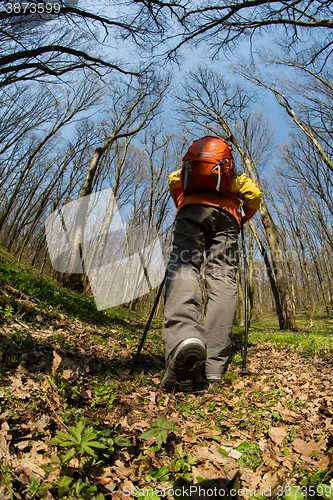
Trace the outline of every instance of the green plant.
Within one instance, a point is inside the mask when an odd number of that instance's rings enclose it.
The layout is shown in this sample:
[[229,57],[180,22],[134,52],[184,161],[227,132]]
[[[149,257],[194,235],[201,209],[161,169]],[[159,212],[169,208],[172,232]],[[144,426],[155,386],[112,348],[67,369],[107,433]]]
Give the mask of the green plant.
[[241,356],[238,354],[236,354],[233,358],[233,360],[232,360],[235,365],[242,365],[243,361],[242,356]]
[[217,405],[217,402],[216,401],[212,401],[208,404],[207,411],[208,412],[212,412],[216,409]]
[[175,449],[180,458],[175,460],[173,464],[174,471],[176,472],[178,477],[185,479],[188,483],[194,479],[191,474],[192,468],[197,462],[199,460],[195,457],[189,454],[188,455],[179,448]]
[[304,495],[306,495],[309,500],[316,499],[323,499],[327,500],[333,498],[333,481],[331,481],[331,486],[324,483],[332,476],[330,471],[319,470],[310,476],[306,476],[302,478],[300,482],[301,488],[300,488]]
[[64,498],[70,500],[81,500],[85,499],[94,500],[105,500],[105,496],[101,493],[96,494],[97,490],[96,486],[90,483],[89,479],[86,477],[84,481],[80,478],[76,481],[73,477],[63,476],[58,480],[57,486],[59,498]]
[[4,313],[4,317],[6,318],[8,317],[12,317],[14,313],[14,311],[13,307],[9,306],[6,306],[4,310],[0,305],[0,311],[1,309]]
[[284,438],[282,442],[285,444],[292,443],[294,440],[297,434],[296,428],[293,426],[291,429],[288,437]]
[[242,453],[242,456],[236,461],[245,467],[250,467],[255,469],[261,465],[262,461],[262,453],[257,443],[256,442],[250,443],[245,441],[239,445],[236,450]]
[[152,471],[146,476],[146,480],[147,482],[160,481],[160,482],[169,481],[169,477],[168,472],[169,474],[169,470],[166,466],[162,466],[160,469],[153,471]]
[[66,406],[67,399],[70,402],[77,402],[79,401],[80,393],[80,387],[75,385],[74,383],[69,383],[62,377],[64,376],[60,376],[57,382],[57,386],[60,394],[61,394],[62,399]]
[[108,408],[112,407],[116,395],[112,394],[111,390],[114,386],[107,385],[102,383],[96,383],[94,387],[95,397],[92,403],[91,402],[91,407],[93,407],[99,405],[100,403],[105,404]]
[[96,450],[106,450],[108,446],[96,440],[98,433],[91,426],[85,427],[85,424],[80,420],[75,427],[70,425],[68,433],[57,431],[56,437],[49,441],[49,444],[57,444],[64,447],[71,447],[64,458],[65,463],[72,458],[78,453],[81,455],[87,454],[95,458],[97,458]]
[[144,490],[136,489],[135,496],[135,497],[140,499],[141,500],[160,500],[161,498],[161,496],[157,494],[156,490],[149,488],[148,490]]
[[9,462],[5,462],[3,466],[2,465],[0,470],[1,474],[1,482],[5,484],[9,494],[11,498],[14,498],[14,491],[12,481],[13,477],[13,473],[8,463]]
[[188,395],[184,394],[180,402],[177,407],[178,411],[182,413],[186,418],[189,418],[194,410],[198,406],[196,401],[190,401]]
[[[98,425],[100,421],[92,421],[89,419],[82,419],[74,426],[70,426],[67,432],[58,431],[55,437],[49,441],[49,444],[67,448],[69,450],[64,454],[50,456],[52,463],[43,466],[43,470],[50,472],[56,469],[60,469],[60,476],[56,483],[52,484],[45,484],[42,489],[37,483],[31,485],[32,491],[38,494],[46,490],[56,489],[60,498],[65,498],[69,500],[83,499],[98,500],[102,500],[106,497],[100,493],[97,493],[97,487],[90,483],[88,476],[92,467],[96,467],[106,462],[110,462],[112,453],[114,452],[115,446],[123,447],[131,444],[129,440],[118,435],[122,430],[120,424],[113,429],[104,429],[100,431],[94,429],[93,425]],[[79,465],[77,469],[78,479],[67,475],[69,462],[75,457],[78,459]]]
[[159,450],[161,448],[162,444],[167,442],[168,431],[178,432],[178,428],[174,421],[168,421],[164,415],[159,415],[156,422],[153,422],[150,429],[142,433],[139,437],[143,439],[150,439],[156,437],[156,441]]
[[42,484],[42,480],[40,478],[36,478],[32,479],[31,484],[25,491],[29,496],[25,497],[31,499],[36,498],[40,498],[46,491],[50,491],[53,487],[52,483],[48,483]]

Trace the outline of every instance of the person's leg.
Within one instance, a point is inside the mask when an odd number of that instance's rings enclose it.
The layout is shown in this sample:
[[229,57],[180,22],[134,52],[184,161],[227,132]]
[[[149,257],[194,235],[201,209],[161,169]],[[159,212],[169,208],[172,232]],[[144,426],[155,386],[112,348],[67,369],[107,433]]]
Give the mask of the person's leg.
[[202,297],[198,279],[203,256],[206,236],[205,217],[205,207],[201,205],[189,205],[182,208],[177,216],[174,232],[173,248],[170,257],[166,282],[164,320],[162,330],[162,337],[165,347],[166,364],[161,380],[161,387],[170,390],[176,389],[184,391],[192,390],[193,368],[198,361],[203,361],[206,357],[204,328],[202,324]]
[[204,211],[204,205],[185,205],[179,212],[175,223],[173,245],[170,257],[165,288],[165,301],[164,320],[162,330],[162,338],[165,345],[165,358],[167,359],[170,354],[181,341],[189,337],[196,337],[205,343],[205,335],[202,323],[202,297],[198,278],[203,257],[206,234]]
[[212,232],[207,243],[207,259],[206,282],[208,301],[205,325],[207,355],[206,364],[206,376],[208,381],[219,381],[227,368],[231,343],[232,328],[235,317],[237,304],[237,285],[236,281],[237,263],[237,244],[239,228],[235,218],[230,214],[220,209],[216,209],[212,218]]

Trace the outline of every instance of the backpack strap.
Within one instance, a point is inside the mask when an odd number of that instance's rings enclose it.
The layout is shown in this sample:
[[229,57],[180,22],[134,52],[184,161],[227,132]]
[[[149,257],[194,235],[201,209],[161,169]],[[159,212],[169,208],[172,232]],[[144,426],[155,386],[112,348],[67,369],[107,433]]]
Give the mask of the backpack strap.
[[192,172],[192,168],[189,160],[186,160],[185,163],[184,181],[184,185],[183,189],[185,190],[187,186],[187,183],[190,181]]
[[220,160],[218,165],[217,168],[218,178],[216,188],[217,191],[219,191],[221,182],[221,174],[220,176],[221,172],[222,160]]
[[214,168],[213,166],[212,173],[215,178],[217,172],[216,188],[216,192],[220,190],[221,180],[221,168],[222,168],[224,163],[228,163],[227,171],[231,167],[229,159],[224,158],[226,159],[221,159],[218,164]]

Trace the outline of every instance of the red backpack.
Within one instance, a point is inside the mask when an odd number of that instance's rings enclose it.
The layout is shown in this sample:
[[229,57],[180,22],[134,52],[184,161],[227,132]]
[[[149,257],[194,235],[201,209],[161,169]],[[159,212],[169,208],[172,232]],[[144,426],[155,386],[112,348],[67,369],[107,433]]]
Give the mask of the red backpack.
[[226,141],[218,137],[210,136],[206,136],[193,142],[183,159],[181,175],[181,183],[183,188],[184,194],[194,191],[213,191],[223,195],[227,195],[231,193],[233,178],[233,171],[234,163],[232,151]]

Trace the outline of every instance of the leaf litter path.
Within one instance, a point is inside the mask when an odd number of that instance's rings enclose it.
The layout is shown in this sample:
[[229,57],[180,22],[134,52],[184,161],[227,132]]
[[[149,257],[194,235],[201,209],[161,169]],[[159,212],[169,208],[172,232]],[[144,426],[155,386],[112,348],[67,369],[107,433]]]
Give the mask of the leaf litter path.
[[[129,347],[128,330],[125,334],[116,324],[100,327],[64,317],[40,330],[11,318],[0,328],[0,345],[2,358],[0,396],[0,460],[7,468],[7,484],[0,484],[0,498],[33,498],[22,494],[35,481],[57,485],[60,471],[46,472],[52,457],[65,451],[48,442],[60,431],[65,431],[83,417],[97,429],[117,429],[130,446],[116,446],[111,458],[88,471],[89,480],[105,498],[123,499],[130,498],[128,493],[136,488],[143,490],[158,488],[166,491],[177,480],[178,484],[197,484],[204,478],[211,487],[234,488],[247,499],[250,491],[272,497],[278,496],[286,485],[297,485],[318,471],[333,471],[333,436],[332,351],[304,357],[301,351],[278,347],[272,343],[250,345],[248,351],[248,366],[251,376],[242,380],[239,375],[240,365],[232,361],[222,384],[213,386],[193,394],[165,393],[158,387],[163,360],[158,331],[148,339],[139,362],[140,373],[130,375],[128,368],[135,353],[136,342]],[[166,443],[156,451],[156,439],[144,440],[139,436],[150,427],[160,414],[178,426],[177,432],[169,432]],[[66,469],[66,474],[73,477],[84,477],[77,458],[73,457]],[[59,498],[54,487],[41,498]],[[8,487],[8,479],[17,496],[11,496]],[[187,472],[193,478],[189,483],[183,479]],[[162,482],[158,472],[162,469],[165,473]]]

